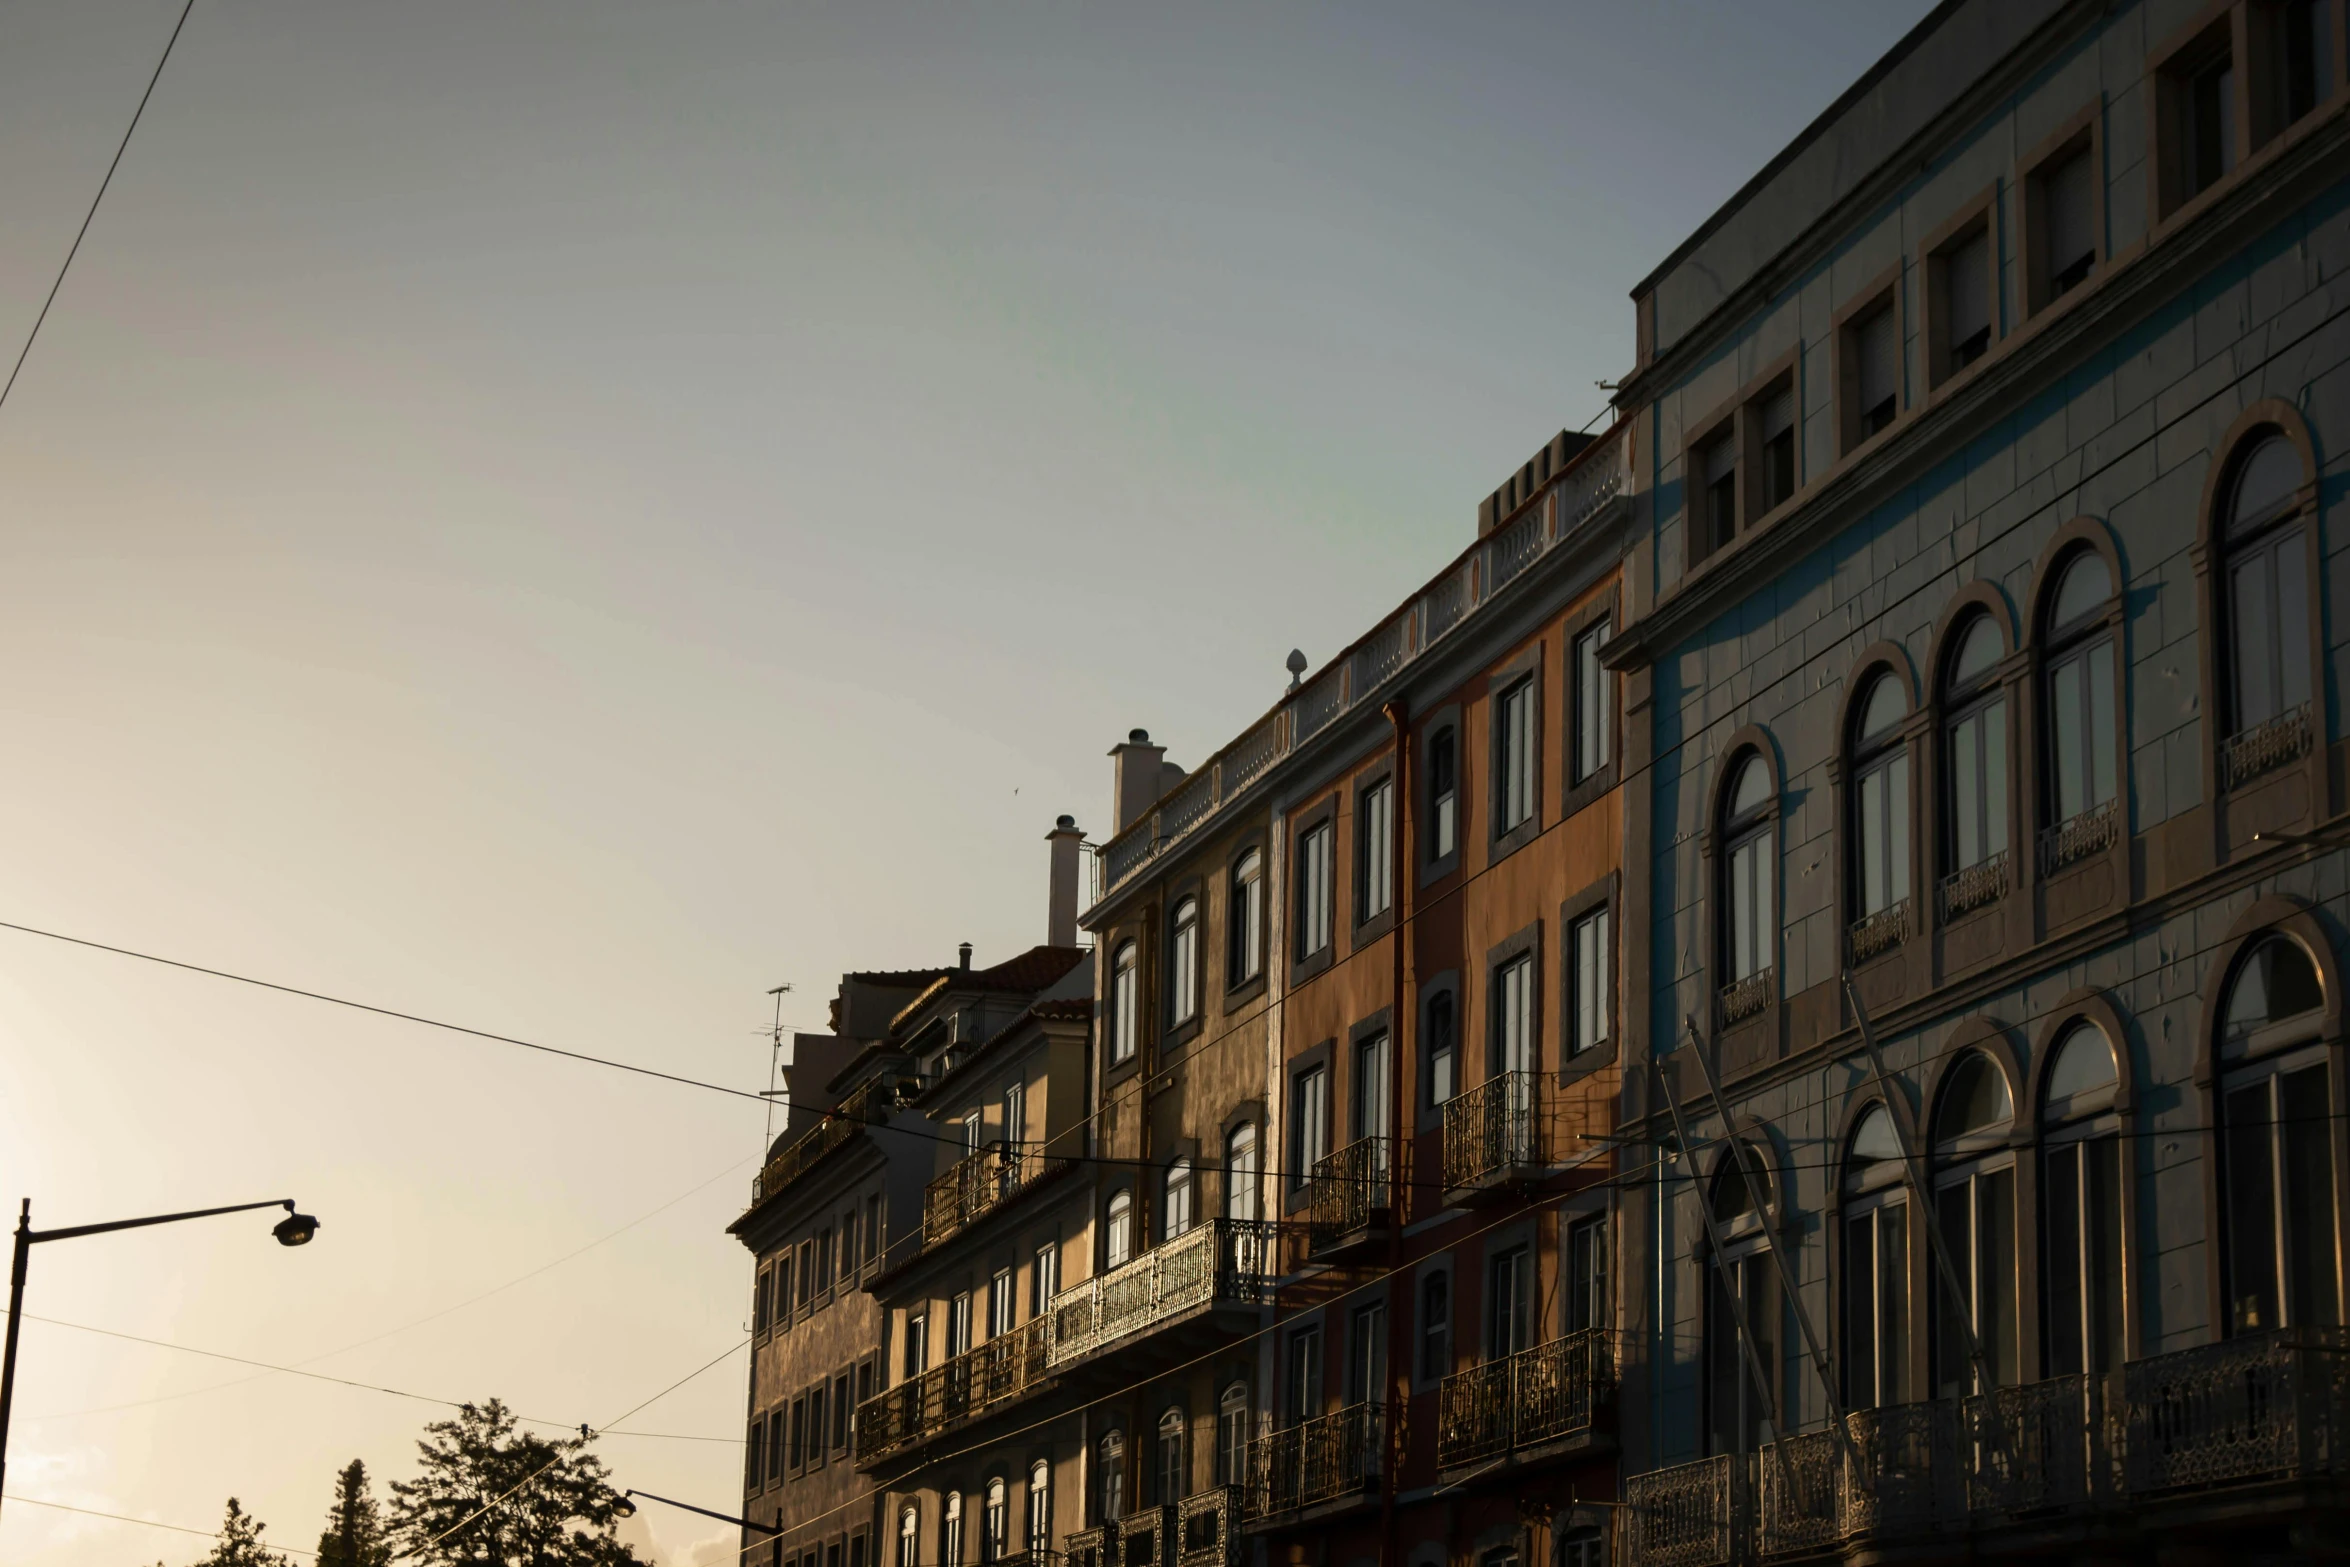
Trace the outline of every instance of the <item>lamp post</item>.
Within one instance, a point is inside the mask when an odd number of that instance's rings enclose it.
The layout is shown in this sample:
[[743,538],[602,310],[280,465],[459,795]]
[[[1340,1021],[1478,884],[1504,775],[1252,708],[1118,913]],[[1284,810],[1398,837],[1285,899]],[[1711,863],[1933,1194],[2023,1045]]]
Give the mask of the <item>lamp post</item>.
[[281,1246],[295,1247],[307,1244],[315,1235],[320,1221],[297,1211],[294,1199],[282,1199],[41,1231],[30,1228],[30,1198],[24,1199],[15,1233],[10,1283],[9,1313],[4,1351],[0,1351],[0,1491],[4,1491],[6,1451],[24,1293],[31,1245],[265,1208],[283,1207],[289,1215],[272,1229]]
[[726,1514],[650,1493],[632,1489],[622,1492],[615,1504],[615,1512],[622,1517],[633,1517],[638,1510],[633,1499],[640,1496],[710,1518],[747,1528],[760,1530],[772,1536],[780,1536],[784,1531],[781,1526],[762,1523],[746,1518]]

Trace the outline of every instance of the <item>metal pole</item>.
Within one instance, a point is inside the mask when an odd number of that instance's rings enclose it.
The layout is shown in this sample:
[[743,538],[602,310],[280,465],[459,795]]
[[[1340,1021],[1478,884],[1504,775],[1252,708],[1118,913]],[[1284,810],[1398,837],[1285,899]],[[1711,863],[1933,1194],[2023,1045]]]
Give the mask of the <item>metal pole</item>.
[[5,1336],[4,1358],[0,1358],[0,1494],[4,1494],[7,1440],[17,1356],[22,1301],[26,1280],[31,1236],[28,1197],[23,1200],[14,1241],[11,1271],[9,1315]]

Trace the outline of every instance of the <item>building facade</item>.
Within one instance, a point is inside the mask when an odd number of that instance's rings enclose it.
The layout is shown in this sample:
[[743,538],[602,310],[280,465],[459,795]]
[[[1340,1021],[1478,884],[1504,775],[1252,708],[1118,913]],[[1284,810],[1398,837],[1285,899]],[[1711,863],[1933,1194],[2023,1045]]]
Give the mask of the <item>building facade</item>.
[[1687,1564],[1941,1552],[2140,1560],[2339,1551],[2344,1537],[2344,1246],[2343,917],[2339,455],[2350,440],[2350,134],[2338,3],[2000,4],[1944,4],[1635,290],[1640,362],[1617,396],[1642,445],[1626,622],[1610,653],[1629,679],[1631,907],[1641,1002],[1629,1010],[1623,1222],[1625,1562]]

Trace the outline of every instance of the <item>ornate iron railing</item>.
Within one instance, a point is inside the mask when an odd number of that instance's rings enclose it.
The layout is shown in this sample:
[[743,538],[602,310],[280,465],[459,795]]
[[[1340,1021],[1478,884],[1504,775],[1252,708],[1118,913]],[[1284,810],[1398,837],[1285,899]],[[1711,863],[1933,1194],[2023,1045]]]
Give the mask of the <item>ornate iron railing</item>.
[[1755,1525],[1758,1550],[1770,1556],[1817,1549],[1840,1540],[1844,1532],[1844,1490],[1847,1471],[1833,1430],[1796,1434],[1765,1447],[1755,1459],[1758,1503]]
[[831,1152],[862,1134],[868,1126],[882,1121],[896,1101],[888,1083],[876,1080],[851,1094],[826,1116],[771,1158],[754,1179],[752,1207],[783,1190]]
[[1286,1513],[1376,1488],[1387,1477],[1390,1429],[1385,1404],[1365,1401],[1269,1434],[1251,1444],[1251,1479],[1246,1509],[1251,1519]]
[[1719,988],[1717,999],[1720,1026],[1727,1027],[1759,1014],[1769,1003],[1773,994],[1775,970],[1766,968]]
[[2100,852],[2110,849],[2119,837],[2119,798],[2102,803],[2041,831],[2039,837],[2042,875],[2049,875]]
[[1175,1508],[1170,1504],[1135,1509],[1121,1517],[1113,1527],[1118,1567],[1173,1567],[1176,1532]]
[[1179,1540],[1176,1559],[1177,1567],[1238,1567],[1244,1556],[1241,1522],[1244,1513],[1243,1490],[1238,1486],[1221,1486],[1192,1495],[1179,1504]]
[[1065,1537],[1066,1553],[1066,1567],[1114,1567],[1109,1558],[1109,1542],[1114,1529],[1112,1525],[1098,1525],[1085,1529],[1072,1532]]
[[1960,1464],[1959,1409],[1954,1402],[1936,1400],[1854,1411],[1846,1419],[1859,1472],[1847,1475],[1843,1493],[1844,1524],[1846,1535],[1890,1538],[1923,1535],[1942,1525],[1963,1522],[1967,1498]]
[[2280,1330],[2247,1335],[2131,1363],[2124,1370],[2126,1485],[2133,1495],[2245,1481],[2350,1472],[2350,1329]]
[[1408,1164],[1410,1144],[1400,1139],[1380,1136],[1363,1138],[1317,1161],[1308,1183],[1309,1249],[1331,1245],[1344,1237],[1367,1229],[1376,1214],[1386,1213],[1392,1205],[1391,1177],[1399,1164]]
[[2008,852],[2002,850],[1980,862],[1945,876],[1940,883],[1942,919],[1948,921],[1997,901],[2008,893],[2010,885]]
[[1052,1324],[1046,1357],[1049,1365],[1060,1365],[1201,1306],[1212,1304],[1257,1304],[1263,1300],[1278,1269],[1278,1226],[1268,1222],[1219,1219],[1206,1222],[1122,1266],[1055,1295],[1047,1320]]
[[865,1400],[856,1411],[856,1451],[860,1462],[884,1458],[927,1440],[988,1409],[1031,1392],[1046,1380],[1050,1318],[1040,1317]]
[[1910,901],[1906,898],[1853,922],[1847,929],[1852,963],[1859,964],[1906,943],[1912,934]]
[[[1366,701],[1440,638],[1480,611],[1504,585],[1625,491],[1626,443],[1623,424],[1582,448],[1507,525],[1473,544],[1447,568],[1256,725],[1188,776],[1166,803],[1139,816],[1097,850],[1095,902],[1115,891],[1170,847],[1197,832],[1295,746]],[[1554,510],[1556,524],[1546,527],[1543,518]]]
[[1031,1184],[1064,1167],[1066,1160],[1046,1157],[1043,1143],[998,1141],[960,1161],[926,1187],[924,1211],[924,1245],[934,1245],[960,1231]]
[[987,1567],[1061,1567],[1062,1552],[1048,1549],[1029,1549],[983,1559]]
[[2232,789],[2309,753],[2314,737],[2311,706],[2306,702],[2270,720],[2239,732],[2224,741],[2220,751],[2221,786]]
[[1725,1454],[1699,1461],[1632,1476],[1625,1481],[1626,1561],[1638,1567],[1725,1567],[1742,1556],[1743,1462]]
[[2109,1417],[2106,1378],[2077,1374],[1992,1391],[1967,1401],[1963,1417],[1968,1507],[1976,1514],[2022,1514],[2099,1507],[2119,1492],[2116,1436]]
[[1455,1467],[1557,1439],[1591,1427],[1597,1405],[1613,1386],[1613,1370],[1603,1333],[1589,1329],[1453,1374],[1440,1383],[1438,1405],[1438,1467]]
[[1545,1164],[1542,1115],[1546,1081],[1542,1074],[1529,1071],[1503,1072],[1445,1102],[1442,1118],[1444,1182],[1448,1189],[1470,1186],[1505,1172]]

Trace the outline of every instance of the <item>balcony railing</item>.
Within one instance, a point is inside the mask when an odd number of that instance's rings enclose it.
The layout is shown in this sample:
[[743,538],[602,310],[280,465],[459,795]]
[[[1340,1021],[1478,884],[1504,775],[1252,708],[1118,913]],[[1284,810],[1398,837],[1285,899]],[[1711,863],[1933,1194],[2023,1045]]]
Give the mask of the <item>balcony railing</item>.
[[1139,816],[1098,851],[1096,901],[1113,892],[1174,845],[1198,832],[1293,748],[1343,715],[1374,701],[1387,682],[1481,609],[1537,559],[1625,494],[1628,451],[1622,424],[1573,454],[1512,517],[1477,543],[1242,736],[1193,771],[1165,802]]
[[1603,1333],[1587,1330],[1447,1376],[1439,1388],[1438,1464],[1442,1469],[1484,1460],[1590,1429],[1596,1407],[1612,1387],[1612,1368]]
[[1389,1423],[1384,1403],[1362,1402],[1269,1434],[1251,1443],[1251,1481],[1246,1507],[1251,1520],[1266,1518],[1376,1490],[1388,1473]]
[[1717,1000],[1720,1025],[1726,1028],[1759,1014],[1769,1005],[1773,994],[1775,971],[1766,967],[1720,988]]
[[1114,1567],[1109,1549],[1114,1525],[1097,1525],[1081,1530],[1072,1532],[1065,1537],[1065,1567]]
[[1174,1567],[1174,1548],[1177,1526],[1174,1507],[1169,1504],[1134,1509],[1121,1517],[1111,1528],[1117,1567]]
[[2350,1329],[2286,1330],[2240,1337],[2134,1362],[2125,1368],[2126,1478],[2130,1492],[2141,1495],[2245,1481],[2305,1478],[2323,1473],[2350,1473]]
[[1442,1134],[1445,1187],[1453,1189],[1474,1185],[1510,1171],[1545,1164],[1543,1110],[1546,1079],[1534,1071],[1501,1072],[1479,1086],[1457,1095],[1443,1105]]
[[1321,1248],[1368,1229],[1375,1215],[1387,1213],[1391,1205],[1391,1175],[1399,1162],[1408,1161],[1409,1144],[1399,1139],[1381,1136],[1363,1138],[1316,1162],[1308,1184],[1309,1248]]
[[995,1406],[1028,1394],[1045,1380],[1051,1318],[1042,1316],[867,1399],[857,1410],[857,1455],[860,1462],[881,1459],[922,1443]]
[[1052,1325],[1046,1362],[1057,1367],[1119,1340],[1210,1304],[1255,1305],[1263,1300],[1277,1271],[1278,1226],[1264,1221],[1210,1220],[1122,1266],[1077,1285],[1054,1297],[1048,1319]]
[[1026,1187],[1066,1166],[1064,1160],[1046,1157],[1042,1143],[999,1141],[963,1159],[926,1187],[924,1213],[925,1246],[934,1245],[960,1231]]
[[2111,848],[2118,838],[2120,817],[2118,798],[2093,807],[2042,831],[2039,836],[2042,875],[2052,875],[2064,868]]
[[1940,883],[1942,918],[1948,921],[1995,902],[2006,895],[2010,888],[2009,855],[2003,850],[1978,863],[1945,876]]
[[1911,905],[1907,898],[1853,922],[1848,931],[1852,962],[1859,964],[1906,943],[1912,934]]
[[2270,720],[2239,732],[2223,742],[2220,753],[2221,786],[2233,789],[2309,753],[2313,742],[2312,709],[2306,702]]
[[867,1126],[883,1121],[896,1101],[888,1083],[878,1080],[856,1091],[817,1123],[771,1158],[754,1179],[753,1207],[784,1189],[827,1155],[864,1132]]
[[1632,1476],[1625,1482],[1626,1562],[1637,1567],[1725,1567],[1742,1555],[1736,1531],[1742,1516],[1744,1462],[1726,1454],[1691,1463]]
[[1244,1555],[1241,1527],[1244,1510],[1244,1491],[1239,1487],[1218,1487],[1193,1495],[1180,1504],[1179,1539],[1176,1567],[1237,1567]]

